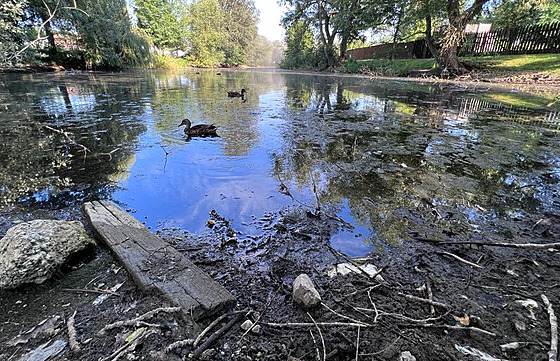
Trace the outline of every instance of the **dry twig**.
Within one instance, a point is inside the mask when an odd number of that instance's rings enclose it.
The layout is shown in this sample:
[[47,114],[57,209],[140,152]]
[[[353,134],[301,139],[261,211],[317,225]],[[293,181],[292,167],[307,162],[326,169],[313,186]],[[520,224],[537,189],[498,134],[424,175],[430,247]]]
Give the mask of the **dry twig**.
[[314,323],[262,323],[263,325],[276,328],[304,327],[312,327],[316,325],[321,326],[345,327],[370,327],[372,326],[362,323],[354,323],[332,322],[318,322]]
[[401,293],[399,292],[398,294],[408,299],[416,301],[422,302],[443,308],[447,309],[451,309],[452,308],[448,305],[444,303],[437,302],[432,300],[426,299],[412,295]]
[[494,333],[489,331],[488,331],[475,327],[458,326],[450,325],[440,325],[432,324],[419,323],[412,325],[415,327],[436,328],[440,328],[452,330],[462,330],[478,332],[486,335],[495,337],[498,335]]
[[220,322],[227,317],[241,313],[246,313],[249,311],[247,310],[243,310],[239,311],[235,311],[227,314],[222,315],[217,318],[204,329],[193,342],[193,347],[197,347],[199,343],[206,334],[214,327]]
[[[323,351],[323,361],[326,361],[326,348],[324,339],[321,331],[318,325],[308,311],[307,314],[317,329],[319,333],[321,339]],[[359,330],[359,327],[358,328]]]
[[356,350],[355,361],[358,361],[359,353],[359,348],[360,332],[360,327],[358,327],[357,335],[356,346]]
[[483,267],[477,264],[464,259],[459,256],[449,252],[444,251],[442,252],[437,252],[437,253],[449,256],[456,259],[457,260],[468,265],[479,269],[483,269]]
[[71,292],[87,293],[104,294],[108,294],[117,296],[121,296],[122,295],[118,293],[108,289],[107,290],[95,289],[89,290],[91,289],[77,289],[67,288],[63,288],[62,291]]
[[549,315],[551,332],[551,342],[550,351],[548,351],[549,361],[557,361],[558,353],[558,327],[557,318],[554,312],[552,305],[544,294],[542,294],[541,297],[547,309]]
[[141,321],[143,321],[152,317],[159,313],[176,313],[182,311],[182,307],[161,307],[163,308],[158,308],[150,311],[144,314],[133,319],[123,321],[119,321],[105,326],[105,327],[98,332],[102,334],[109,330],[120,327],[127,326],[133,326],[137,324]]
[[321,305],[334,314],[340,317],[350,321],[354,323],[361,324],[366,327],[371,326],[371,325],[364,323],[358,320],[356,320],[352,318],[341,314],[335,311],[328,306],[328,305],[323,302],[321,302]]
[[71,351],[77,353],[81,351],[81,348],[79,343],[77,340],[77,333],[75,327],[75,316],[77,312],[77,310],[75,310],[73,314],[68,318],[67,323],[67,332],[68,330],[69,343]]
[[214,333],[203,343],[199,347],[195,349],[191,357],[192,359],[196,359],[209,347],[220,337],[224,334],[236,324],[241,319],[243,315],[238,313],[226,324],[219,329]]
[[416,240],[424,242],[432,243],[440,245],[470,245],[485,246],[498,247],[521,248],[560,248],[560,242],[540,244],[530,243],[509,243],[499,242],[477,241],[439,241],[431,239],[421,238],[415,238]]

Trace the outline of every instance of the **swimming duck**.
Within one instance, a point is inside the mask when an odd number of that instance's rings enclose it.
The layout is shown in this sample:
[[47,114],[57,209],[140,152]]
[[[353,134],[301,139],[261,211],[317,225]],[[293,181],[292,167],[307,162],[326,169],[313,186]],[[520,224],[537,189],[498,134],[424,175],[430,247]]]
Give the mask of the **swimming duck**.
[[241,89],[241,92],[232,91],[228,91],[228,97],[241,97],[243,99],[246,92],[246,90],[245,89]]
[[191,122],[188,118],[184,118],[179,126],[185,125],[184,133],[188,136],[198,136],[202,137],[211,136],[217,136],[216,130],[216,126],[212,124],[209,125],[205,124],[198,124],[191,127]]

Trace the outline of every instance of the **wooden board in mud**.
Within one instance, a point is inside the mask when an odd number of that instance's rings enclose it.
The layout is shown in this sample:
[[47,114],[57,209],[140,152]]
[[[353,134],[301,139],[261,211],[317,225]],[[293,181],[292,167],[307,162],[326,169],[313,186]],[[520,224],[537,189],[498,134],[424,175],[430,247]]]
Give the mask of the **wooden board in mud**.
[[109,201],[93,201],[85,204],[84,209],[89,222],[99,236],[128,271],[139,287],[145,291],[157,290],[196,319],[206,316],[234,304],[236,300],[232,294],[189,260],[146,228],[134,218]]

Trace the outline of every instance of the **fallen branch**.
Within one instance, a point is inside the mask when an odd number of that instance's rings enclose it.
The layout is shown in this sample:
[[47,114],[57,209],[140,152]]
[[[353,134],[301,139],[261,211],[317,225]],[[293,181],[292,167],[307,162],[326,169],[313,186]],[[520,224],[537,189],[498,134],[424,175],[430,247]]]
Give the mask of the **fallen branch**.
[[497,242],[475,241],[439,241],[431,239],[421,238],[416,238],[414,239],[423,242],[434,243],[440,245],[467,245],[488,246],[499,247],[522,248],[560,248],[560,242],[552,243],[539,244],[531,243],[509,243]]
[[479,269],[483,269],[483,267],[479,265],[464,259],[459,256],[452,253],[443,251],[444,252],[438,252],[436,253],[441,254],[449,256],[463,263],[468,265]]
[[247,310],[243,310],[239,311],[235,311],[227,314],[224,314],[218,317],[203,330],[194,341],[192,344],[195,348],[197,347],[199,343],[206,334],[215,326],[220,322],[227,317],[237,314],[242,313],[246,313],[249,311]]
[[[431,286],[431,283],[429,278],[427,278],[426,281],[426,288],[428,295],[428,299],[433,302],[433,294]],[[435,313],[435,308],[433,304],[430,304],[430,312],[433,316]]]
[[558,327],[557,318],[554,312],[552,305],[544,294],[542,294],[541,297],[547,309],[549,315],[551,332],[551,342],[550,351],[548,351],[549,361],[557,361],[558,353]]
[[75,327],[75,316],[77,312],[77,310],[75,310],[73,314],[68,318],[66,325],[67,325],[67,329],[69,340],[69,344],[71,351],[77,353],[81,351],[81,348],[79,343],[77,340],[77,333]]
[[420,302],[423,302],[431,305],[436,306],[447,309],[452,309],[449,305],[435,301],[427,299],[426,299],[412,295],[401,293],[399,292],[398,294],[408,299]]
[[190,358],[196,359],[207,349],[220,337],[224,334],[236,324],[244,316],[241,314],[237,314],[226,324],[209,337],[203,344],[196,348]]
[[356,343],[356,347],[355,361],[358,361],[359,357],[359,350],[360,332],[360,327],[358,327]]
[[192,339],[185,339],[183,340],[177,341],[169,345],[165,350],[166,353],[168,353],[176,349],[181,348],[185,346],[190,346],[193,344],[194,340]]
[[63,288],[62,291],[71,292],[87,293],[104,294],[108,294],[117,296],[121,296],[122,295],[118,293],[111,290],[91,289],[93,290],[87,289],[77,289],[67,288]]
[[475,327],[456,326],[452,325],[446,325],[426,324],[419,323],[417,324],[409,325],[413,327],[434,328],[440,328],[452,330],[461,330],[477,332],[490,336],[496,337],[498,335],[494,333],[489,331],[488,331]]
[[133,326],[140,322],[150,318],[154,316],[159,313],[176,313],[182,311],[182,307],[169,307],[165,308],[158,308],[150,311],[144,314],[133,319],[123,321],[119,321],[112,324],[107,325],[99,331],[99,334],[102,334],[109,330],[120,327]]
[[57,133],[61,134],[67,138],[70,142],[70,143],[78,146],[82,148],[84,152],[84,158],[86,157],[88,152],[92,154],[97,158],[95,154],[88,148],[85,146],[81,144],[76,142],[68,135],[70,133],[63,131],[65,130],[60,130],[53,128],[49,126],[45,126],[45,128],[46,128]]
[[[316,322],[310,314],[308,311],[307,314],[312,321],[315,326],[316,327],[321,339],[323,351],[323,361],[326,361],[327,356],[326,353],[326,348],[325,343],[321,330]],[[360,328],[358,326],[358,333]]]
[[[337,312],[332,309],[326,304],[323,302],[321,302],[321,305],[334,314],[340,317],[350,321],[354,323],[362,323],[361,321],[353,319],[353,318],[343,315]],[[362,324],[366,327],[371,326],[371,325],[364,323]]]
[[332,322],[318,322],[316,323],[262,323],[262,325],[277,328],[303,327],[312,327],[316,325],[320,326],[347,327],[369,327],[373,326],[362,323],[354,323]]

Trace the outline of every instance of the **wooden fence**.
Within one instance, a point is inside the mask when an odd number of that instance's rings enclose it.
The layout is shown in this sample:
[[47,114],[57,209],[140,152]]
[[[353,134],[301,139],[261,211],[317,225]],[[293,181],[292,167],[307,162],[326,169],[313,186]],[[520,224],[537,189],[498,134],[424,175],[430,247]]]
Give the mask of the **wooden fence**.
[[413,58],[432,58],[431,54],[426,45],[424,39],[404,43],[397,43],[394,48],[391,43],[349,50],[345,53],[345,57],[359,60],[365,59],[380,58],[408,59]]
[[483,33],[468,34],[465,42],[459,51],[459,56],[495,55],[524,54],[551,53],[560,53],[560,22],[555,23],[497,30]]

